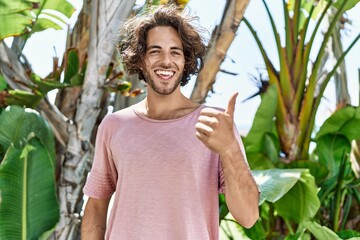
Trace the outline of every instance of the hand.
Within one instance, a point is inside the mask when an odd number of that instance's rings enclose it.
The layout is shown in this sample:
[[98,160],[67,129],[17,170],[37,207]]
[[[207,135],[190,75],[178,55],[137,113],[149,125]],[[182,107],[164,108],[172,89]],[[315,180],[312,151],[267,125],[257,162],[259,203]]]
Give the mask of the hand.
[[228,103],[228,107],[224,112],[211,108],[204,108],[201,112],[197,122],[195,126],[196,131],[196,135],[200,141],[204,143],[207,147],[213,151],[218,153],[221,155],[226,153],[235,149],[237,150],[239,146],[235,136],[233,127],[234,123],[234,116],[235,106],[236,100],[238,93],[234,93],[231,97]]

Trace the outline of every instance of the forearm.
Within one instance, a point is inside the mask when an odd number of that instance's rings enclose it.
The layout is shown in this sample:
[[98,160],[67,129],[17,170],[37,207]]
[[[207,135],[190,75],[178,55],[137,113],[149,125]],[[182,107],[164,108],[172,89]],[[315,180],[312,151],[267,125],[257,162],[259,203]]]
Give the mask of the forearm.
[[255,223],[259,216],[258,208],[259,192],[258,188],[239,145],[235,143],[230,152],[229,151],[220,155],[222,165],[225,181],[225,191],[226,201],[229,209],[234,218],[243,226],[247,228],[251,227]]
[[[105,236],[106,228],[107,214],[108,200],[101,200],[89,199],[88,203],[87,203],[82,221],[81,238],[85,240],[103,240]],[[105,201],[99,203],[100,201]]]

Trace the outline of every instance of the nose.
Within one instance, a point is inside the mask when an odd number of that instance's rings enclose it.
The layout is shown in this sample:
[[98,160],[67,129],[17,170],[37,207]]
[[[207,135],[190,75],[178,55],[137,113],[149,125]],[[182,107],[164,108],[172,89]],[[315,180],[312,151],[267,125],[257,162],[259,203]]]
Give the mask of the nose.
[[171,58],[170,54],[166,53],[164,53],[162,59],[162,64],[166,66],[171,66]]

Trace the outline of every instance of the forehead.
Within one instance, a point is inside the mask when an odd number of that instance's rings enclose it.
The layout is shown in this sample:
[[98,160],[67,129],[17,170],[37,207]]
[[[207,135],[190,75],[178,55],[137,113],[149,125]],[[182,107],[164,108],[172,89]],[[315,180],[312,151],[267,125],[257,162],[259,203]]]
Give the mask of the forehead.
[[158,45],[162,47],[169,46],[181,47],[182,49],[182,42],[177,31],[173,27],[169,26],[158,26],[149,30],[146,41],[148,46],[154,45]]

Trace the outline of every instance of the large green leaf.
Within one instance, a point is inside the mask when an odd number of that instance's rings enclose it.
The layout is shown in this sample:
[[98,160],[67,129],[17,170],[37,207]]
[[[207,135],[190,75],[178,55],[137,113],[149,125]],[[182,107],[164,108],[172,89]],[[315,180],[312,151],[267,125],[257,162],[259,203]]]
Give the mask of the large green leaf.
[[360,239],[360,232],[359,232],[352,230],[343,230],[339,232],[338,231],[338,235],[342,238],[340,239]]
[[13,105],[24,106],[31,108],[35,108],[43,98],[45,96],[44,95],[38,92],[31,92],[19,89],[14,89],[16,90],[10,90],[4,94],[5,98],[4,99],[5,106]]
[[279,215],[286,219],[299,223],[306,221],[314,217],[320,207],[320,201],[317,195],[317,187],[314,178],[307,169],[297,169],[302,174],[296,183],[284,196],[274,203],[275,208]]
[[7,88],[7,83],[4,77],[2,77],[4,76],[0,74],[0,91],[2,91]]
[[280,152],[279,147],[279,141],[276,135],[272,133],[266,133],[263,138],[263,151],[271,161],[273,164],[277,164],[280,162],[279,155]]
[[343,154],[349,154],[351,149],[351,141],[353,140],[360,139],[360,107],[349,107],[344,108],[337,111],[331,116],[327,119],[321,127],[315,138],[317,144],[316,148],[314,152],[318,156],[318,160],[327,167],[330,172],[327,178],[331,178],[337,175],[339,171],[340,162],[342,158]]
[[251,129],[247,135],[244,139],[244,143],[247,151],[256,152],[261,151],[262,147],[262,141],[266,133],[274,133],[274,118],[277,106],[277,91],[276,87],[273,83],[267,90],[263,97],[260,105],[256,113]]
[[40,0],[40,4],[44,5],[42,11],[49,10],[54,10],[64,15],[68,18],[70,18],[72,14],[73,14],[75,10],[74,8],[68,1],[64,0]]
[[0,227],[0,239],[36,239],[40,237],[42,233],[52,228],[57,222],[59,218],[59,208],[56,196],[54,168],[53,162],[54,155],[48,151],[45,145],[31,132],[28,140],[23,142],[21,147],[10,146],[0,166]]
[[[62,29],[62,26],[58,24],[60,22],[66,24],[68,20],[71,16],[75,10],[71,4],[65,0],[39,0],[40,8],[32,10],[36,17],[36,18],[32,27],[32,32],[39,32],[51,28],[58,30]],[[58,14],[51,14],[55,11]]]
[[12,14],[0,15],[0,27],[1,25],[0,32],[0,40],[1,40],[7,37],[14,36],[18,36],[22,34],[27,33],[28,31],[27,27],[31,26],[32,20],[32,19],[22,14],[15,13],[17,14]]
[[247,159],[248,159],[250,168],[254,170],[262,170],[271,169],[276,167],[272,162],[270,158],[265,154],[261,152],[252,152],[248,151],[247,153],[246,151]]
[[[303,28],[306,18],[309,17],[309,13],[310,13],[312,8],[315,3],[316,0],[301,0],[301,4],[300,6],[301,10],[301,14],[299,22],[299,28],[300,30]],[[310,16],[312,19],[316,19],[318,16],[324,9],[326,5],[327,4],[323,1],[318,1],[313,11],[312,10],[312,15]],[[288,3],[287,8],[289,12],[294,11],[295,3],[298,0],[289,0]]]
[[248,134],[244,139],[244,143],[246,150],[248,158],[249,163],[252,167],[256,166],[257,169],[262,169],[272,167],[279,161],[279,142],[276,131],[275,126],[274,118],[277,106],[277,92],[276,87],[273,83],[268,89],[264,95],[263,95],[261,103],[257,111],[254,119],[253,124]]
[[17,106],[9,106],[0,114],[0,145],[5,152],[12,144],[17,148],[23,146],[30,132],[32,132],[38,137],[43,140],[44,144],[48,151],[51,155],[55,155],[54,144],[54,138],[49,126],[38,113],[33,110],[29,109],[25,109],[21,107]]
[[219,219],[220,221],[224,219],[229,212],[226,202],[224,194],[219,194]]
[[325,226],[321,226],[321,225],[313,221],[308,221],[303,223],[304,227],[306,227],[316,238],[317,239],[335,240],[339,240],[340,239],[338,235],[330,229]]
[[261,191],[259,202],[259,206],[265,201],[271,202],[273,203],[277,201],[281,198],[299,181],[304,170],[300,169],[271,169],[267,170],[254,170],[253,173],[255,179]]
[[349,154],[351,150],[351,143],[345,136],[338,134],[337,135],[333,134],[328,134],[318,139],[316,148],[315,153],[318,157],[319,162],[327,167],[329,171],[328,178],[336,176],[339,172],[341,160],[344,154]]
[[54,79],[50,79],[50,78],[43,79],[39,76],[35,74],[31,74],[30,79],[36,86],[35,91],[39,91],[44,97],[49,91],[56,89],[71,87],[72,85],[66,83],[62,83]]
[[12,36],[17,36],[28,32],[28,27],[31,26],[33,20],[30,16],[30,12],[37,4],[38,0],[29,1],[21,0],[10,0],[12,1],[4,0],[0,0],[0,40],[7,37]]
[[62,28],[59,24],[53,21],[46,18],[38,18],[37,20],[32,27],[32,31],[35,32],[39,32],[47,29],[52,28],[56,30],[61,30]]
[[[301,0],[301,6],[302,18],[300,22],[301,27],[304,22],[304,20],[310,12],[310,10],[315,3],[317,5],[316,6],[311,17],[315,19],[318,15],[318,14],[324,10],[325,6],[329,0],[324,1],[324,0],[320,1],[316,0]],[[335,3],[333,3],[333,7],[338,8],[340,7],[343,2],[343,1],[347,1],[347,5],[345,7],[343,11],[346,11],[354,7],[360,0],[336,0],[338,1],[331,0]],[[287,6],[289,11],[293,11],[294,10],[295,2],[299,0],[289,0]]]
[[337,111],[327,119],[321,127],[319,131],[316,136],[316,140],[327,134],[341,134],[347,137],[349,141],[360,139],[360,107],[356,107],[348,106]]
[[[32,30],[35,32],[41,31],[50,28],[56,29],[54,30],[62,29],[62,26],[58,24],[59,22],[66,23],[72,15],[76,9],[68,1],[64,0],[39,0],[40,9],[34,9],[33,11],[37,18]],[[58,13],[53,15],[52,12]]]
[[[10,36],[17,36],[28,33],[41,31],[50,28],[59,29],[63,28],[57,22],[67,22],[75,10],[71,4],[65,0],[14,0],[10,1],[6,0],[0,0],[0,40]],[[51,11],[56,12],[56,14],[52,14]]]
[[35,85],[29,86],[33,91],[27,91],[18,89],[1,92],[1,75],[0,78],[0,106],[4,105],[7,106],[12,105],[25,106],[31,108],[35,108],[46,95],[50,91],[54,89],[58,89],[70,87],[78,85],[81,85],[83,81],[83,77],[82,73],[76,75],[70,80],[71,84],[59,82],[56,78],[46,78],[44,79],[37,75],[33,73],[30,74],[30,79]]
[[312,176],[314,176],[317,183],[322,182],[327,176],[329,172],[326,166],[323,164],[317,161],[311,160],[298,160],[294,161],[289,164],[283,165],[287,168],[296,168],[309,169],[310,172]]
[[71,48],[67,50],[65,58],[65,70],[64,83],[70,84],[71,83],[71,79],[80,72],[79,69],[79,54],[77,49]]
[[3,15],[11,13],[17,13],[21,12],[25,10],[29,10],[33,8],[35,4],[39,2],[38,0],[26,0],[28,1],[20,0],[14,0],[10,1],[2,0],[0,2],[0,15]]
[[[354,7],[357,3],[359,3],[360,0],[338,0],[336,2],[335,0],[333,6],[336,8],[340,8],[340,7],[344,1],[346,1],[347,2],[345,6],[343,11],[345,11],[349,10]],[[327,0],[325,1],[329,1],[331,0]]]

